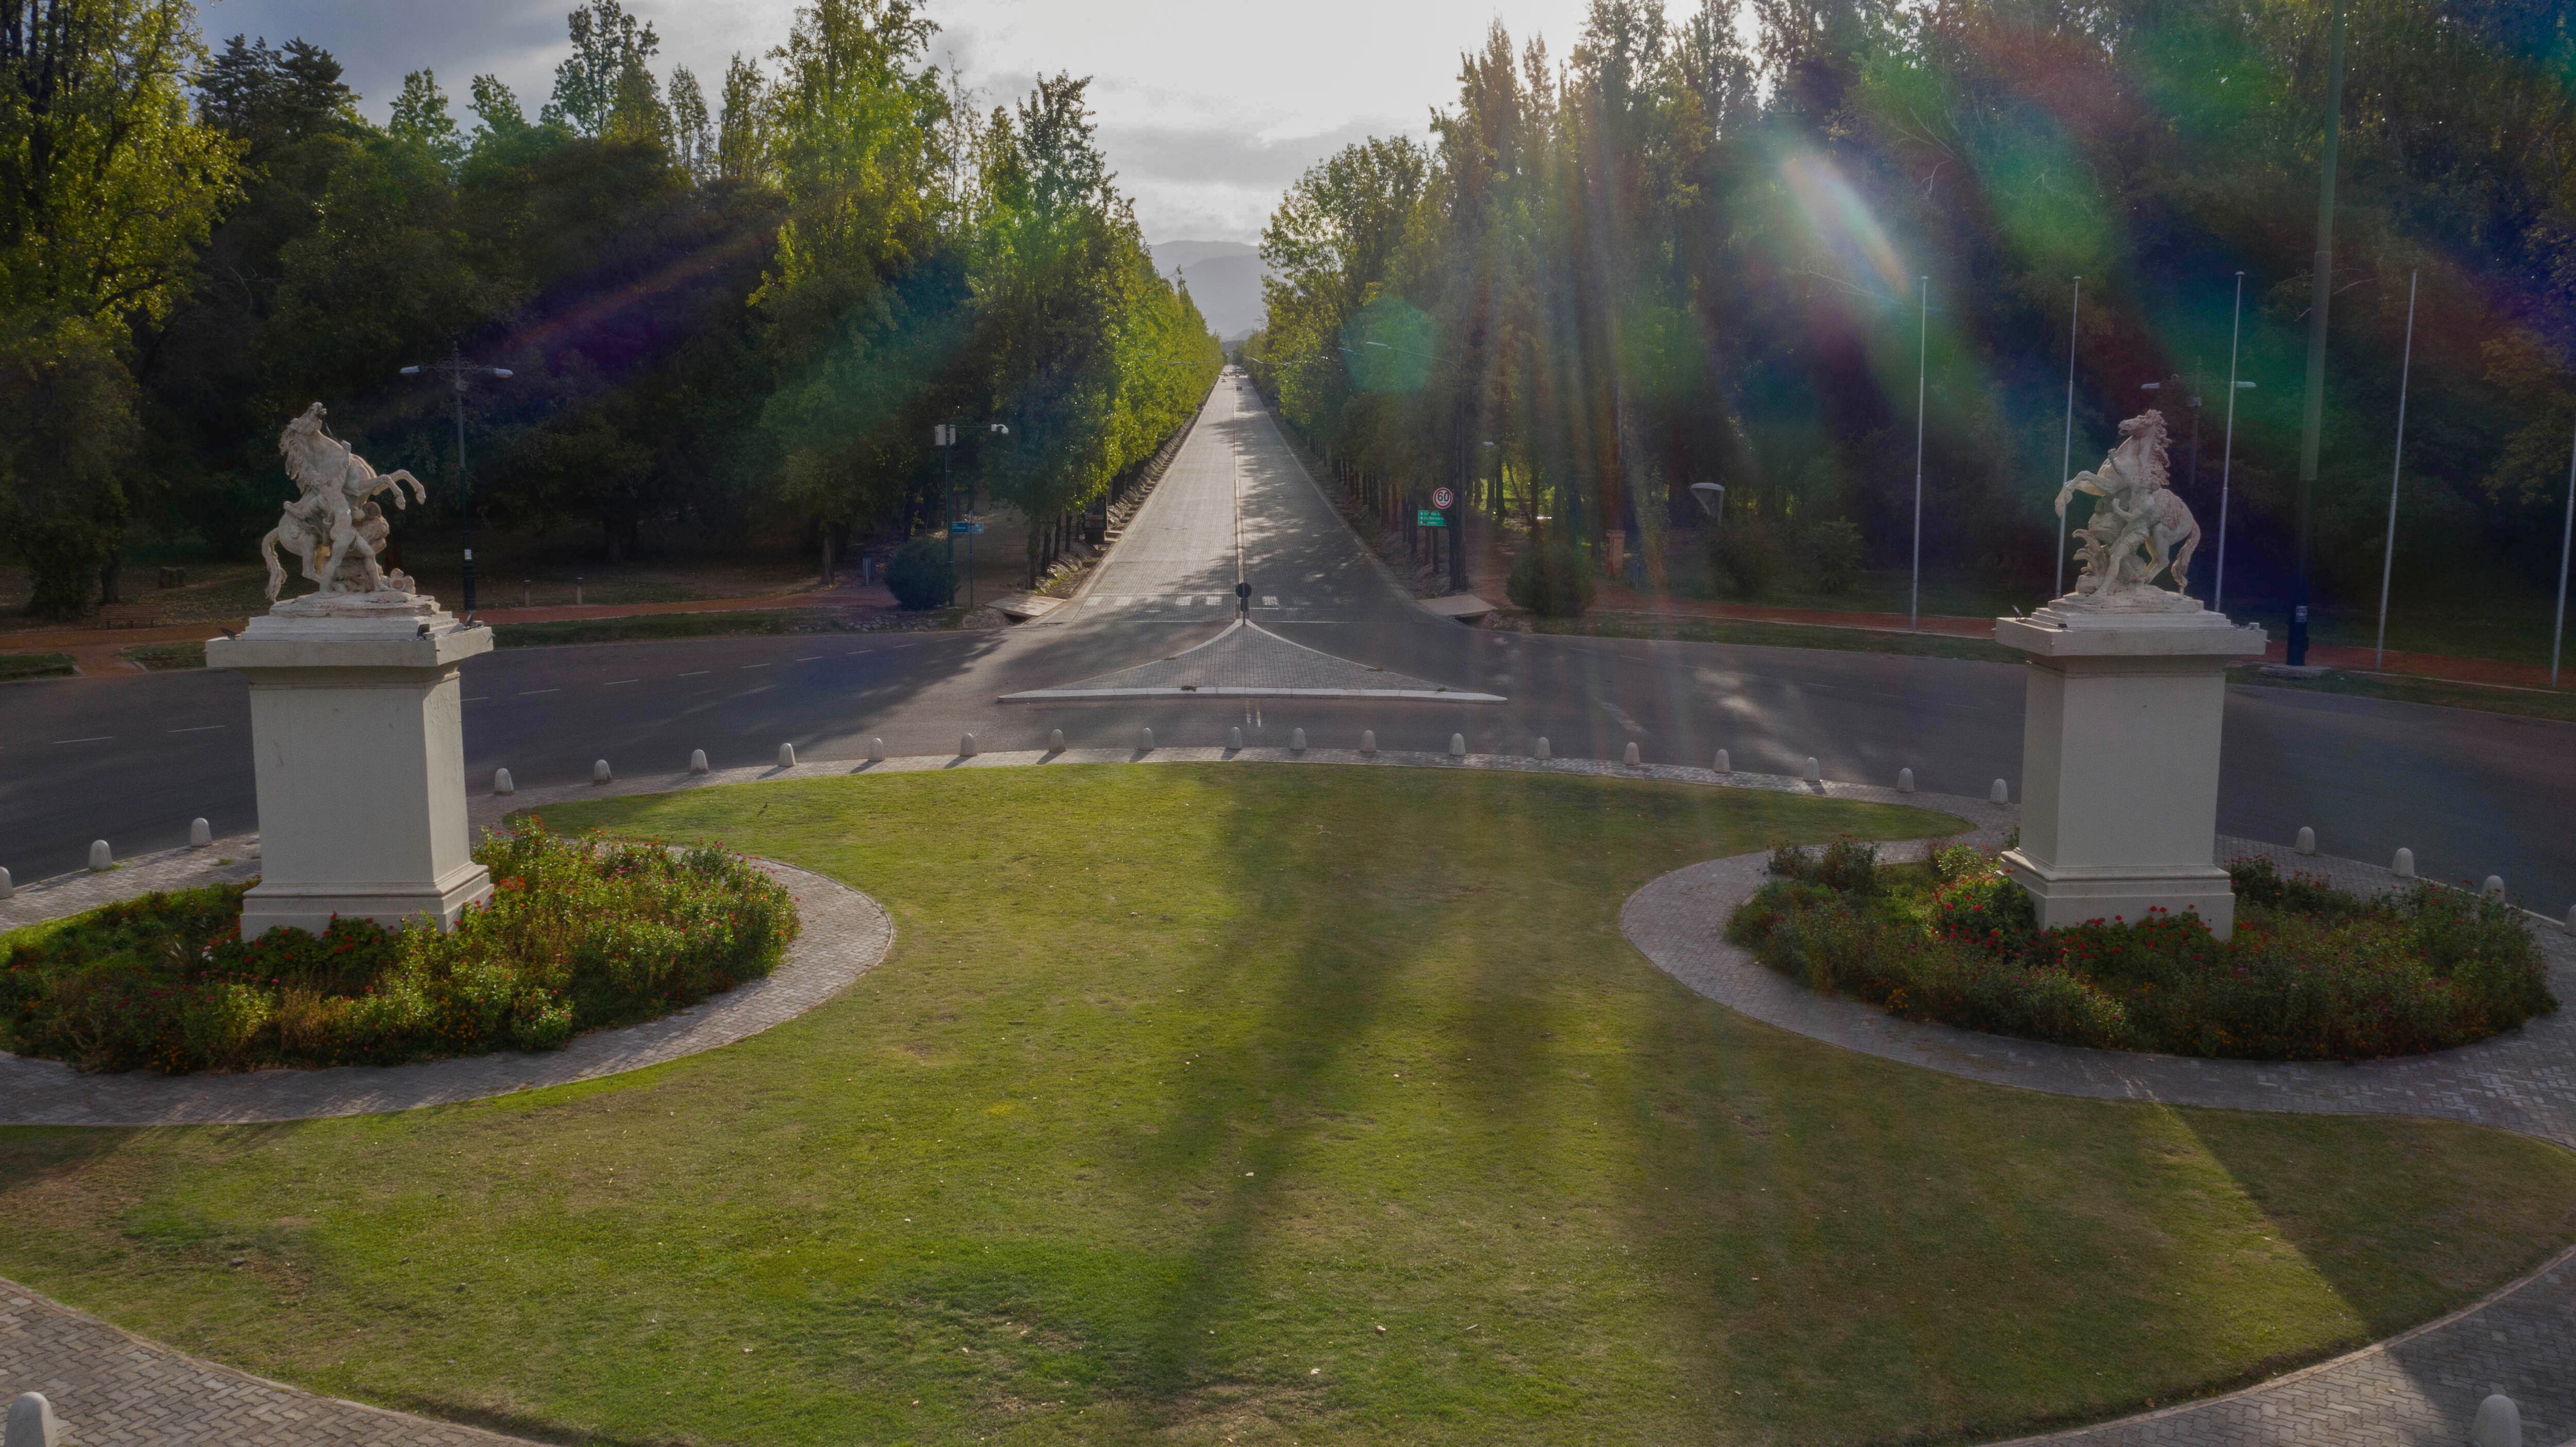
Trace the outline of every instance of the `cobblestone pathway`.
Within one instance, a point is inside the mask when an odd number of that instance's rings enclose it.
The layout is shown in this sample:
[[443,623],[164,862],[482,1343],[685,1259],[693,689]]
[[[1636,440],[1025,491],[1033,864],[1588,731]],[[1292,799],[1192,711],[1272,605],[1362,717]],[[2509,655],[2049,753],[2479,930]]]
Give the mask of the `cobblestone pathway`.
[[317,1395],[206,1362],[139,1338],[0,1278],[0,1401],[24,1392],[41,1392],[53,1403],[71,1447],[417,1447],[516,1447],[523,1440]]
[[[1649,883],[1622,908],[1622,930],[1647,958],[1697,992],[1764,1022],[1852,1050],[1973,1079],[2066,1095],[2259,1110],[2430,1116],[2487,1124],[2576,1148],[2576,941],[2546,921],[2533,928],[2551,964],[2551,989],[2571,1006],[2490,1041],[2424,1058],[2353,1065],[2202,1060],[2063,1047],[1894,1018],[1861,1002],[1815,995],[1723,940],[1724,920],[1764,878],[1765,856],[1747,855],[1690,866]],[[2459,1447],[2481,1399],[2498,1390],[2517,1400],[2529,1447],[2576,1439],[2576,1250],[2473,1307],[2362,1351],[2225,1396],[2133,1418],[2022,1441],[2086,1447],[2287,1447],[2291,1444],[2365,1444],[2369,1447]],[[2397,885],[2384,869],[2222,837],[2221,858],[2259,853],[2359,892]]]

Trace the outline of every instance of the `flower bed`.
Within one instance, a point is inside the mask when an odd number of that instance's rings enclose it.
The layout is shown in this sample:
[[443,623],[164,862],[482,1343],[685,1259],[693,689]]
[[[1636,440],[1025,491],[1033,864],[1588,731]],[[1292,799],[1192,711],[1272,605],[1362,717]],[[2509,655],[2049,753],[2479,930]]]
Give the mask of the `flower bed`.
[[1787,848],[1773,855],[1772,879],[1730,916],[1726,937],[1821,992],[1849,994],[1900,1015],[1994,1033],[2079,1045],[2211,1057],[2299,1060],[2353,1060],[2420,1053],[2475,1041],[2555,1009],[2544,961],[2518,912],[2502,902],[2428,884],[2369,900],[2303,875],[2281,876],[2267,858],[2230,863],[2237,899],[2236,932],[2221,942],[2193,915],[2039,930],[2026,894],[2006,877],[1993,856],[1961,846],[1938,851],[1928,866],[1879,867],[1871,846],[1847,842],[1816,852]]
[[772,970],[799,926],[787,891],[739,857],[721,850],[550,836],[532,821],[487,838],[475,856],[495,877],[496,894],[446,933],[419,923],[393,931],[366,921],[336,920],[322,936],[279,927],[252,941],[239,936],[242,884],[153,894],[15,933],[0,971],[0,1030],[9,1049],[109,1071],[147,1067],[165,1072],[390,1063],[516,1049],[558,1049],[583,1030],[650,1020]]

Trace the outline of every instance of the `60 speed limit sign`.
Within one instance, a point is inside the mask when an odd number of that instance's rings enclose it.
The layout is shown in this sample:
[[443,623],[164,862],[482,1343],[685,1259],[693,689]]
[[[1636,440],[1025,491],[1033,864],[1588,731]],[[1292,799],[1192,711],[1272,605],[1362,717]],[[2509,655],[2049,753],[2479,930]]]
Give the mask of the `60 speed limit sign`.
[[1450,510],[1456,504],[1456,496],[1452,489],[1445,487],[1436,488],[1431,497],[1435,508],[1442,511]]

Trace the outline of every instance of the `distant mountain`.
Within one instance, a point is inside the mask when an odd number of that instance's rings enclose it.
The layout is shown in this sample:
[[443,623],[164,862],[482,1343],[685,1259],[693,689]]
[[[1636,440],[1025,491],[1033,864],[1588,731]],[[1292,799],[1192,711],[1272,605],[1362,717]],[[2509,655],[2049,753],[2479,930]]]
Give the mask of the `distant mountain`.
[[1177,240],[1153,244],[1148,248],[1161,274],[1184,281],[1212,330],[1224,341],[1236,341],[1261,327],[1266,319],[1260,284],[1264,273],[1256,247],[1237,242]]

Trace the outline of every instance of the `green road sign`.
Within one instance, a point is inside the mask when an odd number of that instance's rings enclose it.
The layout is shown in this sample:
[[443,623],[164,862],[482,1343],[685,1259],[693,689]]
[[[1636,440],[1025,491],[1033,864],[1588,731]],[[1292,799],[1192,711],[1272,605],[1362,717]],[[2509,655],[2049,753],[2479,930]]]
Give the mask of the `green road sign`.
[[1446,520],[1444,514],[1438,511],[1429,509],[1418,509],[1417,514],[1417,522],[1420,527],[1446,527]]

